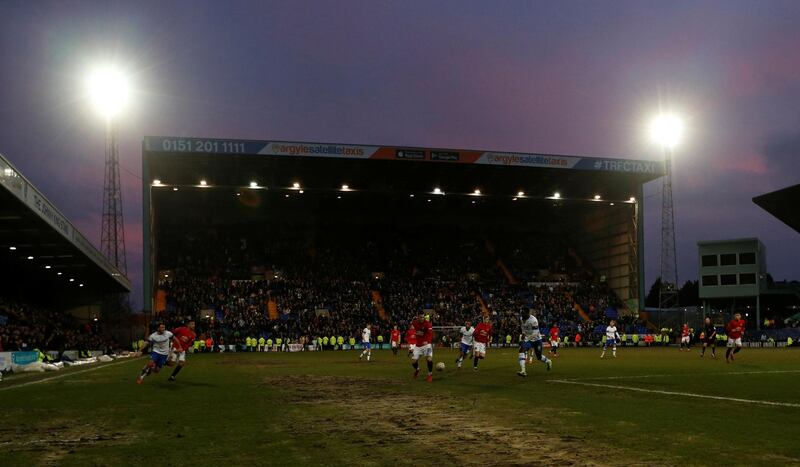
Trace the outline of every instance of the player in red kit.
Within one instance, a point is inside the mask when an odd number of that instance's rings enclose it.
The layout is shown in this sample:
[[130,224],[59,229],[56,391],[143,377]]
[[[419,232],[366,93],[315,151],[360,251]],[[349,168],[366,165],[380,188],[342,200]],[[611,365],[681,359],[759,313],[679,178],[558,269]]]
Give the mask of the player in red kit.
[[688,323],[684,323],[681,330],[681,340],[679,350],[683,350],[685,345],[686,350],[689,351],[690,349],[690,340],[691,338]]
[[433,356],[433,330],[430,321],[426,320],[423,313],[419,312],[417,317],[412,323],[411,328],[414,332],[416,340],[412,356],[412,366],[414,370],[413,378],[417,378],[419,371],[419,366],[418,361],[421,356],[425,357],[427,361],[428,375],[426,379],[427,383],[432,381],[433,367],[432,354]]
[[413,327],[412,327],[407,330],[406,335],[406,341],[408,344],[408,352],[409,358],[413,356],[414,349],[416,345],[416,336],[415,331]]
[[484,359],[486,354],[486,350],[491,340],[492,325],[489,316],[487,315],[483,317],[483,322],[477,324],[473,332],[474,346],[473,370],[477,372],[478,366],[479,359]]
[[550,348],[550,353],[554,356],[552,357],[557,357],[557,353],[559,346],[559,329],[555,324],[550,328],[549,332]]
[[398,325],[394,325],[390,335],[390,340],[392,352],[396,357],[400,344],[401,334],[397,326]]
[[736,313],[733,320],[728,323],[726,327],[726,332],[728,337],[726,355],[726,362],[729,363],[734,361],[734,355],[740,351],[742,347],[742,338],[745,332],[746,322],[741,319],[741,313]]
[[189,320],[185,326],[176,328],[172,331],[173,335],[172,349],[167,364],[169,366],[177,365],[168,380],[174,382],[177,375],[186,364],[186,353],[192,346],[196,338],[195,329],[195,320]]

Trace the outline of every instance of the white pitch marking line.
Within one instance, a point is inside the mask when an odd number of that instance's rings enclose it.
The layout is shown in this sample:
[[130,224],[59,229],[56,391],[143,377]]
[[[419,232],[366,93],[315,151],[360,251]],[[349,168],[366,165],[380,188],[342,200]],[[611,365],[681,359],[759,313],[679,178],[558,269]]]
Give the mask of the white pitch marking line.
[[800,408],[800,404],[796,403],[792,403],[768,401],[763,401],[717,396],[683,392],[647,389],[625,386],[582,382],[570,380],[548,380],[548,382],[579,385],[640,392],[679,396],[718,400],[738,402],[774,406]]
[[739,375],[764,374],[795,373],[800,373],[800,370],[764,370],[762,371],[727,372],[701,373],[671,374],[632,375],[624,376],[597,377],[591,378],[570,379],[562,381],[587,381],[608,380],[653,378],[660,377],[675,377],[698,376],[716,376]]
[[0,391],[14,389],[27,386],[50,381],[79,374],[96,370],[103,368],[107,368],[111,366],[137,360],[135,359],[127,359],[123,361],[119,361],[78,371],[71,372],[37,380],[19,384],[5,387],[0,387]]

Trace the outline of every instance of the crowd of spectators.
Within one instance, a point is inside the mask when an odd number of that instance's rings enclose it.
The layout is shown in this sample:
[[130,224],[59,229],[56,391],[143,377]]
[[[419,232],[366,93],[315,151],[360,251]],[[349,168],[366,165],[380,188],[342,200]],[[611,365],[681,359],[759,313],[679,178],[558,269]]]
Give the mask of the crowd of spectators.
[[74,350],[100,350],[109,351],[116,347],[114,341],[106,337],[94,322],[82,323],[70,314],[45,307],[32,305],[30,303],[5,299],[0,299],[0,351],[51,350],[55,351]]
[[[409,235],[376,227],[367,233],[326,234],[317,238],[250,234],[224,235],[214,229],[196,231],[162,255],[163,270],[169,270],[168,278],[162,275],[159,285],[166,297],[160,318],[172,326],[189,317],[197,318],[201,334],[236,345],[248,337],[267,337],[310,341],[319,336],[339,335],[359,339],[361,330],[368,323],[373,326],[373,336],[382,335],[386,340],[393,324],[405,330],[419,310],[430,315],[434,326],[447,329],[463,325],[466,318],[474,322],[484,313],[491,314],[498,336],[519,334],[519,317],[534,308],[543,328],[556,324],[566,333],[590,332],[594,325],[605,321],[605,309],[620,306],[613,292],[578,265],[556,237],[537,238],[528,244],[511,245],[506,240],[449,230],[447,236],[434,230],[428,235]],[[590,323],[578,314],[576,303],[587,313]]]

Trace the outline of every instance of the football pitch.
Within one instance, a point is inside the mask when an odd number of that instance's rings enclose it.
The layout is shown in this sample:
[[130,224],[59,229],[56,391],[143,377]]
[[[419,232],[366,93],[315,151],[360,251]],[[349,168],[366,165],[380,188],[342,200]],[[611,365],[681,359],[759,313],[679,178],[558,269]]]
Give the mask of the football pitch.
[[753,465],[800,464],[800,351],[793,349],[742,349],[734,364],[725,364],[723,347],[715,360],[699,357],[699,349],[681,353],[677,348],[621,348],[616,359],[599,359],[599,349],[563,349],[549,373],[541,363],[528,364],[528,378],[519,378],[516,348],[491,349],[476,373],[468,362],[460,371],[454,367],[455,350],[436,349],[434,360],[446,362],[446,371],[434,373],[434,383],[411,379],[409,359],[402,353],[396,357],[388,351],[374,351],[371,363],[358,360],[358,351],[283,353],[233,353],[193,355],[175,383],[168,382],[169,368],[135,385],[135,378],[146,359],[139,358],[52,373],[14,375],[0,383],[0,465],[331,465]]

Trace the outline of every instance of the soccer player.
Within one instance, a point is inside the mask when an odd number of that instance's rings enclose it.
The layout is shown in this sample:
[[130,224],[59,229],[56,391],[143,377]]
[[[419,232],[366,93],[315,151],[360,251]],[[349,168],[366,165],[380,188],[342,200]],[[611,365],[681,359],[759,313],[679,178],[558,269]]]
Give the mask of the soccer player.
[[371,345],[370,341],[371,331],[371,325],[367,324],[365,328],[362,331],[362,346],[363,350],[359,357],[360,361],[366,354],[367,358],[368,363],[371,357]]
[[522,329],[523,339],[519,345],[519,360],[520,370],[517,374],[522,377],[526,377],[526,355],[527,351],[532,349],[535,354],[537,359],[541,361],[545,364],[548,371],[552,368],[552,361],[543,355],[542,342],[542,337],[539,328],[538,321],[535,317],[532,310],[529,310],[529,316],[522,324]]
[[556,324],[553,324],[549,331],[550,349],[550,353],[554,356],[552,357],[557,357],[557,353],[559,346],[559,329]]
[[400,346],[401,333],[399,330],[397,325],[394,325],[390,336],[391,348],[394,355],[397,356],[397,353]]
[[174,381],[177,375],[186,364],[186,352],[193,344],[196,337],[195,330],[195,320],[190,320],[183,326],[177,328],[172,331],[173,336],[172,349],[167,362],[167,366],[172,366],[177,365],[167,381]]
[[418,361],[421,356],[425,357],[427,361],[428,375],[426,379],[427,382],[432,382],[433,366],[433,349],[432,345],[433,339],[433,330],[430,321],[426,320],[424,315],[421,311],[412,323],[410,329],[414,331],[415,343],[413,349],[411,366],[414,368],[413,378],[417,378],[419,371],[419,366]]
[[157,327],[157,331],[153,333],[149,336],[147,341],[141,349],[151,346],[151,360],[145,365],[137,379],[137,384],[142,384],[143,378],[153,372],[158,373],[166,362],[170,351],[170,342],[173,336],[171,332],[166,330],[164,323],[159,323]]
[[461,338],[460,347],[460,352],[459,356],[456,360],[457,368],[460,369],[462,365],[463,361],[469,353],[473,345],[473,334],[475,329],[472,326],[470,320],[466,320],[464,325],[460,329]]
[[406,341],[408,344],[408,356],[413,358],[413,353],[416,346],[416,334],[413,326],[407,330],[406,335]]
[[740,351],[742,347],[742,336],[744,335],[746,323],[741,317],[741,313],[735,313],[734,319],[729,322],[726,327],[726,332],[728,337],[726,355],[726,363],[734,362],[734,355]]
[[687,351],[691,350],[690,349],[690,331],[688,323],[684,323],[682,327],[681,334],[681,339],[679,349],[681,351],[683,351],[685,345]]
[[474,357],[473,360],[473,370],[478,371],[478,364],[479,360],[484,359],[486,354],[486,349],[491,341],[491,337],[492,325],[489,316],[485,315],[482,322],[477,324],[474,329],[473,336],[474,345],[473,352]]
[[614,358],[616,358],[617,342],[619,339],[619,335],[617,331],[616,324],[616,320],[611,320],[609,324],[606,329],[606,340],[603,344],[602,352],[600,359],[604,358],[605,353],[608,346],[612,346],[612,354]]
[[701,351],[700,357],[703,357],[707,346],[711,345],[711,352],[712,358],[716,358],[715,357],[717,334],[716,327],[714,326],[710,317],[706,317],[704,322],[703,333],[703,345]]

